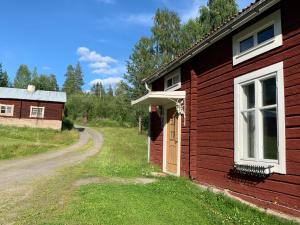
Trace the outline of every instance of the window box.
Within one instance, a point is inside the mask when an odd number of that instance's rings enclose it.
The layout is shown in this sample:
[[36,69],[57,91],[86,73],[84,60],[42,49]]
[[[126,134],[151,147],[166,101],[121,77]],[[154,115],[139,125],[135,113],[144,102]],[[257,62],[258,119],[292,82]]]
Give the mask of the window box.
[[283,63],[281,62],[236,78],[234,81],[234,118],[235,150],[234,158],[236,164],[245,165],[250,165],[267,167],[271,167],[271,171],[286,174],[285,143],[285,122],[284,99],[283,67]]
[[273,49],[282,45],[281,15],[280,10],[278,10],[270,15],[239,33],[233,36],[233,65],[236,65],[247,60]]
[[11,116],[9,117],[13,116],[14,110],[14,105],[8,105],[0,104],[0,116]]
[[44,115],[45,107],[43,107],[31,106],[30,109],[30,118],[44,118]]
[[168,75],[164,78],[164,90],[167,91],[172,91],[177,90],[181,88],[181,78],[180,69],[177,70]]

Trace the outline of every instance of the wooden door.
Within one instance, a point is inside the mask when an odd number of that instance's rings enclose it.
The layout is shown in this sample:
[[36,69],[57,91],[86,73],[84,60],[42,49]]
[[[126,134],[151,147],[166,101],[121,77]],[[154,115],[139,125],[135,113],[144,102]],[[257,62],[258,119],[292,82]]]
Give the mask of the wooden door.
[[166,167],[167,171],[176,174],[177,172],[177,165],[178,145],[178,118],[176,114],[176,107],[167,110],[167,137],[166,156]]

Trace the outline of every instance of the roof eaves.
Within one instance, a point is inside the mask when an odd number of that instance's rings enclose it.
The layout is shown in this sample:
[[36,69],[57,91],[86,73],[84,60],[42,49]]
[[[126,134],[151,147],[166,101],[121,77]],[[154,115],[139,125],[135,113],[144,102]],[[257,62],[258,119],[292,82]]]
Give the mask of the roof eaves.
[[230,17],[220,26],[209,33],[203,38],[199,41],[195,43],[189,48],[185,51],[177,56],[171,61],[162,66],[156,71],[151,75],[142,80],[142,82],[146,82],[151,83],[161,77],[175,69],[183,63],[185,62],[214,43],[232,32],[271,7],[281,0],[256,0],[256,2],[252,3],[247,7],[242,10],[234,16]]

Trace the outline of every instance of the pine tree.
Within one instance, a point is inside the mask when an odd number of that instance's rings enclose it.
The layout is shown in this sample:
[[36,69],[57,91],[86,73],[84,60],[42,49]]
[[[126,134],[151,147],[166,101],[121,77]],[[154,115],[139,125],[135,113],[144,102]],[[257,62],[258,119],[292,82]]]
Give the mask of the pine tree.
[[67,69],[67,73],[65,75],[66,78],[64,83],[63,86],[63,91],[65,91],[68,95],[71,94],[75,93],[76,91],[76,82],[74,69],[72,65],[68,65]]
[[101,82],[98,82],[94,84],[93,85],[91,89],[91,92],[98,97],[102,98],[104,95],[104,91],[103,86]]
[[107,94],[109,94],[107,95],[112,97],[114,95],[112,85],[110,84],[108,88]]
[[48,88],[52,91],[59,91],[59,88],[55,74],[50,74],[49,77],[49,87],[51,88]]
[[40,88],[39,80],[39,76],[37,70],[37,69],[35,66],[32,72],[32,79],[31,84],[35,86],[36,90],[39,90]]
[[8,75],[6,71],[3,71],[1,62],[0,65],[0,87],[9,87],[9,80]]
[[82,87],[84,84],[83,75],[81,67],[79,61],[76,65],[75,70],[75,92],[82,92]]
[[27,88],[27,87],[31,82],[31,75],[30,71],[27,66],[28,65],[22,64],[21,64],[18,69],[14,80],[14,87],[17,88]]

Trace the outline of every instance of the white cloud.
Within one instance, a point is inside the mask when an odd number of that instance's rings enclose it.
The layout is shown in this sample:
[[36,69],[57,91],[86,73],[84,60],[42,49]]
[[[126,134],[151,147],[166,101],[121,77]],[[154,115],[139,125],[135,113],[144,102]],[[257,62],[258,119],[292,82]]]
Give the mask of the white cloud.
[[88,48],[84,47],[80,47],[77,49],[77,53],[79,57],[79,60],[82,61],[88,62],[88,66],[91,70],[91,72],[95,74],[110,75],[119,75],[119,74],[124,72],[123,68],[117,60],[109,56],[103,56],[95,51],[92,51]]
[[101,82],[104,86],[111,85],[109,84],[114,85],[118,83],[124,79],[120,77],[110,77],[108,78],[100,79],[96,79],[90,82],[90,85],[93,85]]
[[115,4],[116,3],[115,0],[97,0],[98,3],[111,4]]
[[50,70],[53,69],[49,66],[43,66],[42,69],[45,70]]
[[81,57],[78,59],[82,61],[95,62],[100,62],[113,63],[118,61],[108,56],[103,56],[94,51],[90,51],[89,48],[83,47],[79,47],[77,50],[77,54]]
[[130,15],[125,18],[125,22],[133,24],[136,24],[146,26],[151,26],[152,24],[153,19],[154,15],[152,14],[132,14]]

